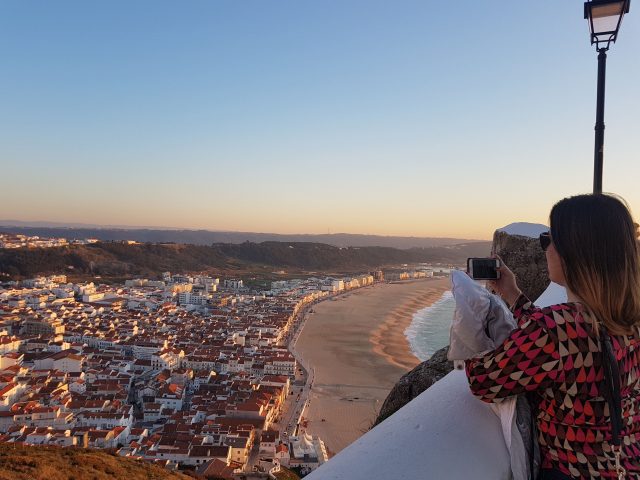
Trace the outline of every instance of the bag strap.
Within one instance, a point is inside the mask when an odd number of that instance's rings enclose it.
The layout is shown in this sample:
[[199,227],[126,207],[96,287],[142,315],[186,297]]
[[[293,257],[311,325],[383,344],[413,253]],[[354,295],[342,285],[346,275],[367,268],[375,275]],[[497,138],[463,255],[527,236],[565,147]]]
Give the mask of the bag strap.
[[620,462],[621,452],[621,442],[620,435],[622,428],[623,421],[622,416],[622,401],[620,389],[620,375],[617,360],[614,353],[611,338],[605,326],[600,324],[604,375],[604,395],[609,407],[609,411],[612,425],[612,447],[615,457],[616,467],[616,471],[619,480],[623,480],[626,474],[626,471]]

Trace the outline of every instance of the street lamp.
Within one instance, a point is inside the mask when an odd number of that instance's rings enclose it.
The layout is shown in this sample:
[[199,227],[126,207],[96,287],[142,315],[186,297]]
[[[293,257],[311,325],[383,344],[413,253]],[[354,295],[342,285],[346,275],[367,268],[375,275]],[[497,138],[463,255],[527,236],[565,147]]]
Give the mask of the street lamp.
[[630,0],[591,0],[584,3],[584,18],[588,20],[590,29],[591,45],[595,44],[598,55],[597,104],[595,132],[594,167],[594,183],[593,189],[594,193],[602,193],[603,150],[604,146],[604,131],[605,127],[604,120],[605,83],[606,67],[606,53],[612,43],[616,41],[623,16],[629,11]]

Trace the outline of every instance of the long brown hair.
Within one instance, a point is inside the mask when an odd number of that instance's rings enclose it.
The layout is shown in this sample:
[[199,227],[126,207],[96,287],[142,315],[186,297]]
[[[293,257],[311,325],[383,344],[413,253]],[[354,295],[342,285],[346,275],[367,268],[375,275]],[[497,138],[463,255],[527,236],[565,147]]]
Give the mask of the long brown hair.
[[561,257],[568,288],[579,297],[595,317],[600,322],[613,334],[626,335],[634,333],[640,325],[640,252],[635,225],[625,202],[619,198],[608,194],[591,194],[571,197],[561,200],[552,208],[550,216],[551,236],[555,247]]

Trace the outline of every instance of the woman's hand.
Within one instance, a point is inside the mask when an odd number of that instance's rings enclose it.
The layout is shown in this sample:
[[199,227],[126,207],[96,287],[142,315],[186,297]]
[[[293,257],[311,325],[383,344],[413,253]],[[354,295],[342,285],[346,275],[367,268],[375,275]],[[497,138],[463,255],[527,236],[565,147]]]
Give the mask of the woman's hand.
[[507,267],[499,256],[493,254],[492,258],[497,258],[500,262],[500,266],[498,270],[500,273],[500,279],[488,281],[487,284],[491,289],[501,296],[506,303],[511,307],[515,303],[522,292],[518,287],[515,276],[511,270]]

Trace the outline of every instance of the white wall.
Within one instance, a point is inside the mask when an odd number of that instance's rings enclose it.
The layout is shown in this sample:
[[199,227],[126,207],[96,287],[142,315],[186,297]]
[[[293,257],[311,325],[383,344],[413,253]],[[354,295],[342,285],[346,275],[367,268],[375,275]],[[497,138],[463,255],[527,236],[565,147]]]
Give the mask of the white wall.
[[509,458],[498,417],[493,413],[488,405],[475,398],[470,392],[465,373],[461,371],[453,371],[407,405],[331,459],[305,478],[309,480],[434,479],[508,480],[511,476]]

